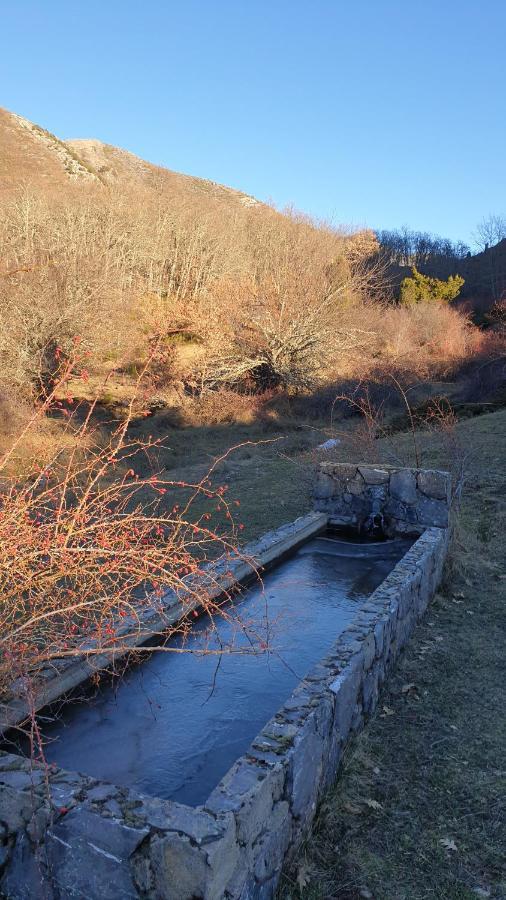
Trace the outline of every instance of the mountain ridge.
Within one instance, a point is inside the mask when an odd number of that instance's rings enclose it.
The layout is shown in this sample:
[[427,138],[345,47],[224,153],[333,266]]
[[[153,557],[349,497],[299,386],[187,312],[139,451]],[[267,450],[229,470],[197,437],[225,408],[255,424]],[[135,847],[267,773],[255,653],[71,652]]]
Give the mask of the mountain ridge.
[[79,138],[63,140],[41,126],[18,114],[0,107],[0,193],[10,195],[22,185],[55,190],[67,187],[109,187],[126,185],[174,195],[199,192],[209,194],[219,200],[235,202],[240,206],[264,206],[261,202],[247,193],[210,180],[178,172],[149,162],[131,152],[94,138]]

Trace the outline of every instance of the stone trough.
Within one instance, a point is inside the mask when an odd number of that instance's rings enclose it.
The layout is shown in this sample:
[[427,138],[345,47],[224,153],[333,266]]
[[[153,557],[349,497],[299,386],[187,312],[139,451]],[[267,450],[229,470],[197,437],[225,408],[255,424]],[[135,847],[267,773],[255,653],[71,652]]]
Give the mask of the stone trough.
[[[344,527],[381,532],[394,540],[406,539],[407,551],[373,592],[359,596],[344,626],[321,647],[322,655],[198,807],[147,795],[125,784],[115,785],[91,774],[85,775],[54,766],[48,771],[15,753],[0,753],[0,893],[7,898],[114,900],[125,897],[170,900],[265,900],[274,896],[283,863],[294,854],[315,813],[320,794],[334,781],[346,745],[377,705],[380,687],[440,582],[449,538],[450,484],[448,474],[436,471],[323,463],[316,479],[313,512],[267,535],[247,549],[253,565],[264,570],[330,527]],[[40,708],[90,677],[84,660],[42,687],[36,703]],[[2,710],[3,730],[23,718],[24,710],[15,704]],[[233,576],[240,582],[247,576],[243,561],[237,559]],[[156,630],[152,621],[135,642],[148,639]]]

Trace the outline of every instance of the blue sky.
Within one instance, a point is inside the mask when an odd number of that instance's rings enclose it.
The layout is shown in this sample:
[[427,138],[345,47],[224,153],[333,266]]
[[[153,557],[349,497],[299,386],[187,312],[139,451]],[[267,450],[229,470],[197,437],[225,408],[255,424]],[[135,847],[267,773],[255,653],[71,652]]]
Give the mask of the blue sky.
[[95,137],[130,150],[151,161],[230,185],[281,206],[291,204],[316,216],[343,223],[379,227],[409,226],[469,241],[478,220],[489,213],[506,214],[506,55],[506,0],[332,0],[206,0],[181,0],[177,3],[154,0],[89,0],[85,3],[56,0],[2,0],[0,40],[0,103],[64,137]]

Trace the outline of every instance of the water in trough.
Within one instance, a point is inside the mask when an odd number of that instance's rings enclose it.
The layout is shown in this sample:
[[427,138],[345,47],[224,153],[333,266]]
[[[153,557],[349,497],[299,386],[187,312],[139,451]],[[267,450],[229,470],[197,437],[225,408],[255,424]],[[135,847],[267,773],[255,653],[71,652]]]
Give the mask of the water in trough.
[[[40,720],[47,740],[46,759],[64,768],[78,771],[149,794],[193,805],[202,803],[229,768],[317,661],[324,656],[355,614],[357,602],[372,593],[410,546],[407,539],[365,544],[332,539],[330,535],[310,540],[265,575],[262,583],[247,588],[234,603],[233,613],[269,647],[268,652],[251,654],[247,634],[232,620],[220,619],[212,633],[205,617],[197,621],[185,643],[188,653],[154,652],[144,663],[132,666],[118,682],[103,683],[95,696],[84,703],[67,703],[56,721]],[[220,656],[206,654],[206,649],[217,649],[219,642],[247,652]],[[174,638],[172,646],[182,647],[181,638]]]

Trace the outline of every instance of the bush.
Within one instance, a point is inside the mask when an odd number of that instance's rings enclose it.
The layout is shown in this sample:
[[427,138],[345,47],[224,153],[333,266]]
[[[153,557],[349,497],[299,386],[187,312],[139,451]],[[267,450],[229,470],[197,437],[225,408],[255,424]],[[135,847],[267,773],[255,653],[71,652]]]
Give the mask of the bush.
[[[42,463],[34,463],[24,476],[10,477],[8,466],[26,432],[37,425],[46,412],[57,405],[56,390],[62,388],[61,382],[27,423],[16,431],[0,459],[0,582],[2,594],[0,609],[0,697],[23,699],[28,709],[35,711],[33,700],[41,674],[57,660],[90,657],[117,660],[132,650],[127,637],[141,627],[146,615],[153,613],[161,623],[158,634],[163,649],[170,650],[166,642],[176,631],[180,634],[191,627],[190,613],[195,606],[210,614],[210,629],[215,615],[232,615],[223,604],[226,594],[217,590],[212,568],[205,564],[221,558],[226,566],[231,554],[237,555],[232,503],[226,500],[226,487],[211,487],[211,471],[195,484],[176,483],[156,474],[136,475],[135,469],[145,472],[145,457],[156,451],[156,441],[140,442],[127,440],[128,419],[119,426],[104,447],[99,444],[87,417],[80,427],[71,414],[67,416],[69,441],[61,444]],[[162,600],[168,590],[180,604],[181,620],[174,624],[169,616],[165,621]],[[221,523],[225,512],[227,526],[218,530],[212,525],[215,514]],[[234,629],[249,627],[234,616]],[[32,738],[37,738],[35,719],[31,720]],[[257,649],[257,639],[251,634],[251,647]]]
[[418,303],[449,302],[457,297],[464,283],[464,279],[458,275],[451,276],[445,281],[422,274],[413,266],[412,277],[403,278],[400,288],[400,302],[404,305],[412,305]]

